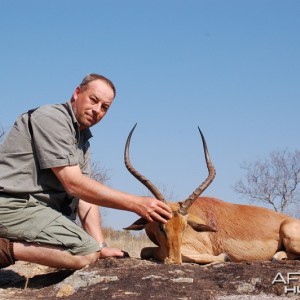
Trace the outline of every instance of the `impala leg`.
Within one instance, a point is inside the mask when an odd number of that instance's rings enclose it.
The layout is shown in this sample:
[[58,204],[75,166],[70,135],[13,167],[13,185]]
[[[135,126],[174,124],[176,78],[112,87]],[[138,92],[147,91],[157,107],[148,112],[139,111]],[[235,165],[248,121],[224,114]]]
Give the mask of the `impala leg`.
[[161,251],[162,250],[158,247],[146,247],[144,248],[143,248],[140,255],[142,259],[154,259],[160,261],[165,261],[165,260],[167,256],[162,254]]
[[192,262],[202,264],[206,264],[218,262],[229,262],[230,260],[227,254],[223,253],[217,256],[216,256],[208,254],[195,254],[183,255],[182,258],[183,262]]
[[[182,255],[182,262],[188,263],[190,262],[202,264],[206,264],[220,262],[227,262],[231,261],[227,254],[223,253],[217,256],[215,256],[210,254],[206,254],[194,253],[196,254],[192,254]],[[141,258],[144,259],[155,259],[159,261],[165,261],[166,257],[166,256],[162,254],[159,247],[147,247],[142,249],[141,254]]]
[[272,259],[272,260],[276,260],[280,261],[281,260],[292,260],[299,259],[300,257],[300,255],[292,253],[285,251],[280,251],[276,253],[275,254]]
[[154,258],[154,254],[157,247],[146,247],[141,250],[141,254],[140,255],[142,259],[149,259]]
[[[282,257],[285,259],[299,259],[300,257],[300,223],[295,220],[287,220],[282,223],[280,230],[280,233],[284,247],[285,247],[285,251],[280,251],[280,252],[276,253],[275,256]],[[284,256],[281,252],[285,252],[286,256],[286,258],[284,258]]]

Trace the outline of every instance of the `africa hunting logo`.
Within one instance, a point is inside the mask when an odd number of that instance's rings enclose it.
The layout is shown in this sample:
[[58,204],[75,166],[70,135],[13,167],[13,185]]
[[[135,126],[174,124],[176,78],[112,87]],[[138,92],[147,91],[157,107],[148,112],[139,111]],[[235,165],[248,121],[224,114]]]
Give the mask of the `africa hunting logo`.
[[284,293],[286,294],[290,293],[295,294],[300,294],[300,285],[299,287],[300,281],[300,272],[291,272],[286,274],[288,275],[284,276],[281,272],[277,273],[272,282],[272,285],[277,284],[283,284],[284,289]]

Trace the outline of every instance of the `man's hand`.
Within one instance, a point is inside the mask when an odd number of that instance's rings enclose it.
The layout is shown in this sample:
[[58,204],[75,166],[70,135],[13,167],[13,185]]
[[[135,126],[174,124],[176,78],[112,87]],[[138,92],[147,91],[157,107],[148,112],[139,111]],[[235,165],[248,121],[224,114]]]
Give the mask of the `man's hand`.
[[106,258],[112,257],[121,258],[130,257],[128,253],[117,248],[104,247],[100,252],[99,258],[101,259]]
[[171,208],[165,203],[161,201],[154,198],[148,197],[141,197],[141,202],[140,200],[137,204],[136,213],[150,222],[155,221],[157,221],[165,224],[173,216]]

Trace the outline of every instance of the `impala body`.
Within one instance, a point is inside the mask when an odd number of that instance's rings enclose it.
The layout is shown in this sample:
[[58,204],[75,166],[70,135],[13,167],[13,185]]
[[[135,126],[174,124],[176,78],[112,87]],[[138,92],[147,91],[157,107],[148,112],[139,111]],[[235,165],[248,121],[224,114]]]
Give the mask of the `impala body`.
[[[125,229],[132,230],[140,230],[144,228],[150,240],[158,247],[149,247],[142,249],[141,258],[151,258],[171,264],[179,264],[183,262],[193,262],[203,264],[217,262],[233,261],[238,262],[242,261],[295,259],[300,257],[300,221],[290,217],[262,207],[229,203],[210,197],[198,197],[214,179],[215,171],[210,159],[204,137],[199,129],[203,143],[205,156],[209,174],[207,179],[183,202],[168,203],[173,210],[173,218],[164,225],[156,222],[149,223],[142,218]],[[130,133],[125,148],[125,163],[128,170],[150,190],[160,201],[165,201],[163,197],[153,184],[134,169],[129,160],[129,146],[134,127]]]

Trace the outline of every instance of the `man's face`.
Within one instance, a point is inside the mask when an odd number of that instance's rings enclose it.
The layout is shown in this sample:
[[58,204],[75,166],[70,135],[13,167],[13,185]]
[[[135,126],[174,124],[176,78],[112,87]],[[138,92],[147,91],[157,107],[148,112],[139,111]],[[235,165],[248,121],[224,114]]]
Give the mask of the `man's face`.
[[80,130],[91,127],[99,122],[104,116],[108,110],[114,98],[114,93],[112,89],[105,81],[97,79],[89,83],[83,87],[77,87],[73,95],[72,105],[75,116],[80,126]]

